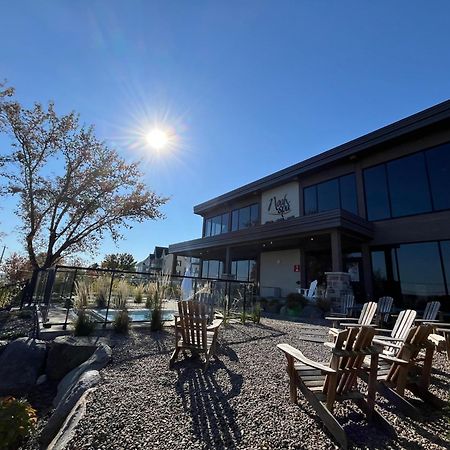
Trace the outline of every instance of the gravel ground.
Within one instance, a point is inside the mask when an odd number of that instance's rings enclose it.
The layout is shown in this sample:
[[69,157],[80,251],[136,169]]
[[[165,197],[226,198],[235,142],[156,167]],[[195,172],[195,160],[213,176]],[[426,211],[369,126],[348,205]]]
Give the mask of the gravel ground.
[[[90,396],[86,414],[78,425],[73,439],[66,449],[195,449],[277,449],[286,448],[327,449],[336,448],[312,409],[300,394],[299,406],[289,403],[287,377],[284,357],[275,344],[286,342],[298,347],[309,357],[323,361],[328,360],[328,350],[320,343],[301,340],[307,332],[311,332],[311,325],[264,319],[260,325],[247,325],[235,324],[221,330],[218,358],[212,361],[207,371],[203,372],[198,360],[181,356],[172,371],[167,368],[174,337],[171,330],[153,334],[146,331],[133,331],[128,339],[120,339],[114,343],[113,362],[102,371],[103,381],[99,388]],[[378,428],[366,422],[363,415],[352,403],[346,402],[337,407],[337,416],[357,448],[418,448],[436,449],[449,448],[450,442],[445,440],[449,430],[446,416],[424,408],[426,420],[415,421],[406,417],[379,397],[377,401],[380,412],[395,426],[397,437],[391,440]],[[443,355],[435,356],[432,390],[442,398],[448,399],[450,369]],[[316,326],[315,333],[326,333],[326,327]]]

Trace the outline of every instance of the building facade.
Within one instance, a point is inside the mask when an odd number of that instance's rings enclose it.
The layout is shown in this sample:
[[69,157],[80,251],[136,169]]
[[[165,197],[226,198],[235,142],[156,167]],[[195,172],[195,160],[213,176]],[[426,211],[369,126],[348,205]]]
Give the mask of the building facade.
[[392,294],[397,305],[417,307],[429,299],[441,299],[444,310],[450,308],[450,100],[440,104],[215,198],[195,206],[193,211],[204,218],[201,238],[170,245],[169,253],[200,258],[202,276],[258,281],[261,295],[284,296],[300,287],[307,287],[315,278],[323,285],[326,271],[344,271],[350,273],[355,294],[360,300]]

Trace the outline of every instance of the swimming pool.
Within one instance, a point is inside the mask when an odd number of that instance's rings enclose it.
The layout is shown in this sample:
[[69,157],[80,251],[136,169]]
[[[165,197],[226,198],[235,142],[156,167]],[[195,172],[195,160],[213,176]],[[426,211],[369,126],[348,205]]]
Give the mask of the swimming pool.
[[[128,309],[128,315],[131,321],[135,322],[144,321],[151,321],[152,314],[151,310],[145,309]],[[171,310],[162,310],[162,320],[167,321],[173,320],[175,311]],[[105,320],[107,311],[106,309],[99,309],[97,310],[92,310],[93,314],[102,320]],[[114,320],[119,310],[111,309],[108,311],[108,315],[107,319],[110,321]]]

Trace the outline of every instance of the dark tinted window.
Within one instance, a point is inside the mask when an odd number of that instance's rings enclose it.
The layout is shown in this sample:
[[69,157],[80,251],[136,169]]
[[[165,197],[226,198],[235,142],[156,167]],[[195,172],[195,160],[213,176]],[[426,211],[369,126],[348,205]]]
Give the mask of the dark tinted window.
[[319,212],[335,209],[337,209],[340,207],[339,196],[339,190],[338,179],[334,179],[317,185],[318,209]]
[[221,216],[216,216],[211,219],[212,224],[211,225],[211,235],[213,236],[221,234]]
[[251,208],[251,226],[255,226],[258,225],[259,221],[259,205],[257,204],[253,204],[255,205],[251,205],[250,210]]
[[368,220],[378,220],[390,217],[390,212],[385,167],[384,165],[380,165],[364,170],[364,181],[366,201]]
[[437,241],[429,243],[409,244],[401,245],[397,250],[397,256],[399,268],[399,275],[401,286],[403,296],[418,298],[423,297],[429,298],[431,296],[445,294],[445,289]]
[[423,152],[390,162],[387,165],[388,178],[391,202],[392,216],[397,217],[431,211],[431,205],[424,156]]
[[441,250],[444,267],[444,272],[447,284],[447,286],[450,292],[450,241],[443,241],[439,244],[441,245]]
[[239,229],[248,228],[250,225],[250,208],[241,208],[239,211]]
[[426,152],[426,156],[428,168],[431,187],[434,208],[435,210],[450,209],[450,144],[446,144],[444,145],[430,150]]
[[232,211],[232,231],[235,231],[239,229],[239,210],[236,210]]
[[205,225],[204,236],[207,236],[205,237],[211,236],[211,219],[207,219],[205,222]]
[[221,233],[225,233],[228,232],[229,220],[229,214],[227,213],[222,215]]
[[312,186],[304,189],[304,211],[305,215],[314,214],[318,212],[317,201],[317,186]]
[[346,176],[340,177],[339,181],[340,185],[341,205],[342,209],[349,211],[356,214],[358,213],[357,206],[356,182],[354,173]]

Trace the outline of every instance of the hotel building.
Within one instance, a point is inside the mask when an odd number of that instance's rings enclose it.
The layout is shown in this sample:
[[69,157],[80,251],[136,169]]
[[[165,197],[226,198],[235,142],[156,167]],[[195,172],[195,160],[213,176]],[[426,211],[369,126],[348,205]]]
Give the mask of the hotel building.
[[392,294],[397,305],[418,307],[428,299],[440,299],[445,310],[450,310],[450,106],[449,100],[320,154],[195,206],[194,213],[203,216],[202,238],[170,245],[169,253],[200,258],[202,277],[250,280],[257,282],[262,296],[284,296],[300,287],[307,287],[315,278],[323,285],[327,271],[350,273],[354,292],[358,300]]

